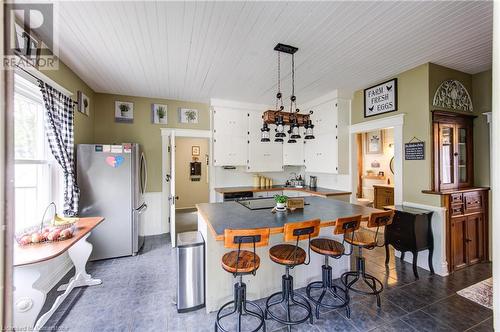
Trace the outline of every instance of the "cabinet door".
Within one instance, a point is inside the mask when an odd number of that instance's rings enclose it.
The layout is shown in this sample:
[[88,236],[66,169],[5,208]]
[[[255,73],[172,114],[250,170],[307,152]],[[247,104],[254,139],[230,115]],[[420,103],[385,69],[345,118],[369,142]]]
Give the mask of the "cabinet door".
[[307,172],[314,172],[336,174],[338,171],[338,160],[337,139],[334,134],[324,134],[316,136],[315,140],[308,141],[305,145],[305,163]]
[[222,108],[216,107],[213,112],[213,120],[214,136],[240,136],[245,137],[247,134],[248,121],[247,120],[248,116],[247,112],[240,110],[235,110],[227,108]]
[[247,135],[248,143],[248,160],[247,171],[252,172],[278,172],[283,170],[283,143],[276,143],[272,140],[269,142],[261,142],[261,133],[260,129],[262,126],[262,113],[252,112],[248,116],[248,137]]
[[297,143],[291,144],[286,143],[286,140],[283,144],[283,165],[287,165],[298,166],[304,165],[304,144],[303,140],[297,140]]
[[337,125],[337,105],[336,101],[331,101],[318,106],[314,112],[312,116],[313,123],[315,126],[314,130],[315,135],[327,134],[331,134]]
[[467,233],[467,217],[457,217],[451,219],[451,232],[450,236],[451,242],[451,257],[453,268],[454,269],[465,267],[467,264],[467,247],[466,243]]
[[482,261],[484,256],[484,236],[483,238],[484,230],[484,222],[482,214],[475,214],[467,217],[467,235],[465,240],[467,245],[467,260],[468,264],[473,264]]
[[223,108],[215,108],[213,114],[213,125],[214,131],[213,135],[214,139],[214,166],[241,166],[247,164],[247,130],[248,116],[246,112],[238,110],[234,110]]
[[224,135],[217,135],[214,139],[214,166],[242,166],[247,164],[247,142],[246,137],[235,137]]
[[456,177],[455,162],[455,124],[447,124],[439,123],[439,169],[440,189],[450,189],[456,187],[456,182],[455,175]]
[[471,138],[472,134],[472,129],[469,125],[465,124],[456,124],[456,151],[455,156],[456,160],[457,170],[456,180],[458,188],[468,187],[472,185],[473,181],[472,164],[472,142]]

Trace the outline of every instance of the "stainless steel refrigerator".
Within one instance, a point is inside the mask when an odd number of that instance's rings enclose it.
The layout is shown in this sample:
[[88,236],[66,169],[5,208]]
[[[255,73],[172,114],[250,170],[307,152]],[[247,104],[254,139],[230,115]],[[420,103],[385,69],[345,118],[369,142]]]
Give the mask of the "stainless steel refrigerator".
[[79,212],[81,216],[102,216],[106,219],[93,230],[89,239],[93,246],[90,260],[97,260],[131,255],[135,255],[142,246],[144,239],[140,234],[140,228],[143,224],[143,216],[147,206],[144,201],[144,195],[147,179],[146,161],[138,143],[134,144],[111,145],[99,144],[81,144],[77,146],[77,182],[81,191]]

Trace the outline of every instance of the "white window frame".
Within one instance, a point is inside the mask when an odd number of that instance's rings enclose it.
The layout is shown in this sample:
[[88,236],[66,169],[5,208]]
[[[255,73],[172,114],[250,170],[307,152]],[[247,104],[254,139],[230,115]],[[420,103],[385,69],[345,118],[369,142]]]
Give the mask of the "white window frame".
[[[47,185],[45,189],[47,193],[46,201],[48,205],[51,201],[56,204],[59,213],[62,212],[63,206],[63,199],[61,190],[62,174],[58,165],[51,152],[46,139],[44,122],[42,119],[42,122],[36,125],[41,125],[43,130],[43,135],[38,139],[43,139],[44,143],[43,159],[14,159],[14,165],[47,165],[47,174],[49,178],[42,182],[45,183],[38,182],[36,187],[40,189],[40,186]],[[18,93],[35,102],[40,102],[43,108],[43,101],[39,95],[33,95],[33,90],[38,89],[38,82],[32,77],[20,71],[16,71],[14,83],[14,99]],[[28,226],[32,226],[37,224],[41,221],[44,207],[38,205],[37,208],[35,220],[29,224],[25,223],[20,227],[16,222],[16,230],[22,229]],[[27,81],[35,86],[26,89],[18,83],[15,83],[19,80]],[[14,184],[15,189],[19,188]],[[28,82],[24,82],[20,84],[25,84]]]

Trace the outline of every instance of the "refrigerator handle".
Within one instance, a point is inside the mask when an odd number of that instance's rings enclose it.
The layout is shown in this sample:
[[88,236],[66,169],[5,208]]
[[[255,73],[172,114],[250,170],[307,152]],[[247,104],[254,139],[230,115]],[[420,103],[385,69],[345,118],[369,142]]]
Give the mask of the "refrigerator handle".
[[141,206],[136,209],[136,210],[138,213],[139,214],[143,213],[146,209],[147,211],[147,207],[148,207],[146,203],[143,203]]
[[[145,192],[147,185],[148,176],[147,171],[147,164],[146,159],[143,152],[142,154],[141,152],[141,161],[140,165],[141,169],[140,172],[141,190],[141,194],[145,195]],[[144,173],[144,178],[143,176]]]

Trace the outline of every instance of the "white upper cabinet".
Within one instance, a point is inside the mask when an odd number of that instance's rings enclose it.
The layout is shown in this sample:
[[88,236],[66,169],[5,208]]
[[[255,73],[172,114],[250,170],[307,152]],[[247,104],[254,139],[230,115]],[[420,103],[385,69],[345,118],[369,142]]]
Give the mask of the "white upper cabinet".
[[213,123],[214,136],[218,135],[222,136],[245,137],[247,134],[247,112],[242,110],[219,107],[215,107],[213,111],[214,120]]
[[271,142],[260,142],[261,137],[262,117],[262,112],[248,112],[248,157],[247,172],[278,172],[283,170],[283,143],[274,143],[274,136],[271,130]]
[[311,108],[315,111],[312,116],[315,126],[314,131],[315,139],[306,141],[304,149],[306,172],[329,173],[335,174],[348,173],[349,163],[349,138],[348,134],[350,106],[350,100],[334,99]]
[[289,144],[285,142],[283,145],[283,165],[290,166],[304,166],[304,142],[302,139],[298,139],[296,144]]
[[213,112],[213,141],[214,145],[213,152],[215,166],[246,166],[247,162],[247,130],[248,119],[247,112],[242,110],[218,107],[214,107]]
[[315,135],[318,135],[332,133],[332,130],[335,129],[338,123],[337,116],[338,112],[337,101],[331,101],[316,107],[312,116],[313,122],[315,126],[314,131]]

